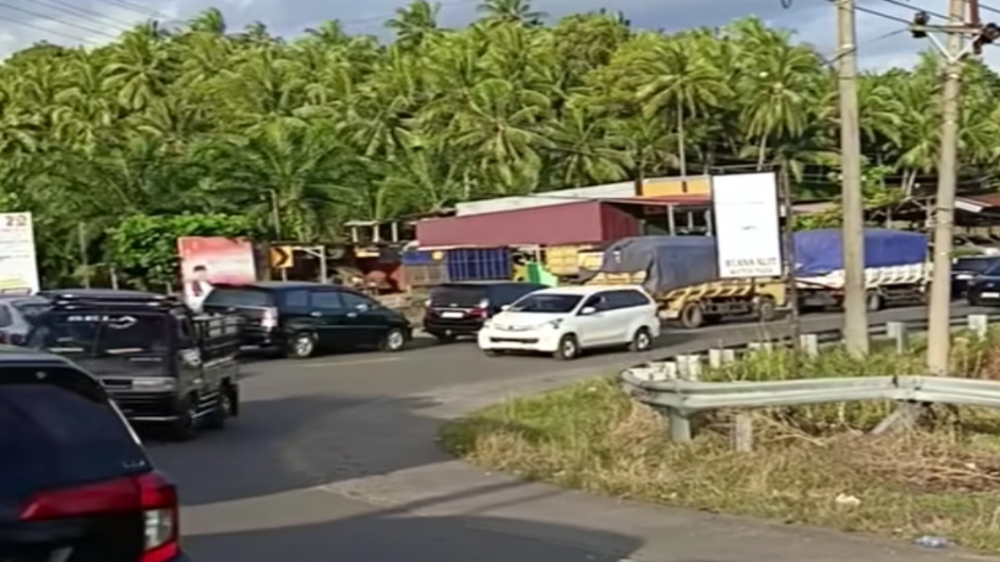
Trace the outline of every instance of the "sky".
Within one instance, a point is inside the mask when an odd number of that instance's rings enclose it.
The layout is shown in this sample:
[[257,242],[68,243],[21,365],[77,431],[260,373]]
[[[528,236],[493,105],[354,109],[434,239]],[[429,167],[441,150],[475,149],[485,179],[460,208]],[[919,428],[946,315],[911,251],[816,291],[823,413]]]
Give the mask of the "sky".
[[[230,30],[237,30],[254,21],[263,22],[273,34],[292,37],[326,20],[339,19],[349,32],[372,34],[387,40],[392,37],[382,23],[392,17],[396,8],[407,4],[408,0],[327,1],[305,0],[0,0],[0,57],[5,57],[38,41],[69,45],[97,45],[111,40],[130,25],[151,19],[177,25],[211,6],[223,11]],[[551,18],[603,8],[624,13],[634,27],[672,31],[701,26],[718,26],[740,17],[755,15],[771,25],[793,30],[799,40],[814,44],[824,56],[832,56],[834,52],[835,11],[831,0],[791,0],[790,8],[783,8],[780,0],[534,0],[532,9],[547,13]],[[859,63],[863,69],[880,70],[895,66],[911,66],[920,50],[935,48],[929,39],[912,39],[904,23],[893,18],[909,21],[917,8],[942,14],[947,8],[947,0],[859,0],[859,10],[857,17],[857,27]],[[477,0],[440,0],[440,24],[447,27],[463,26],[475,18]],[[981,0],[983,20],[1000,19],[1000,0]],[[1000,48],[990,48],[986,56],[987,63],[1000,64]]]

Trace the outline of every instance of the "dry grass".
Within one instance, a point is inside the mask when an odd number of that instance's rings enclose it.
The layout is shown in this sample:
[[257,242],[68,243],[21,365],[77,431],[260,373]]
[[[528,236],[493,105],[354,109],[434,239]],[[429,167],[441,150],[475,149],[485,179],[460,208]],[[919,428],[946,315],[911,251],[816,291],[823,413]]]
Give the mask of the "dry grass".
[[[729,434],[731,412],[720,412],[703,419],[698,435],[691,444],[673,444],[667,439],[663,417],[626,397],[611,378],[582,383],[540,396],[512,401],[480,411],[445,428],[442,441],[449,450],[477,465],[559,485],[615,496],[655,501],[673,505],[908,538],[925,534],[943,535],[967,547],[982,550],[1000,550],[1000,433],[1000,415],[993,411],[939,408],[918,431],[891,437],[873,438],[864,433],[892,409],[891,403],[856,403],[756,411],[755,417],[755,451],[743,454],[732,451]],[[835,350],[801,366],[797,376],[919,373],[920,347],[903,357],[880,351],[862,365]],[[985,341],[959,336],[954,359],[957,375],[1000,379],[1000,350],[993,335]],[[786,354],[765,354],[740,365],[707,374],[707,378],[760,380],[787,377]],[[861,503],[837,501],[851,495]]]

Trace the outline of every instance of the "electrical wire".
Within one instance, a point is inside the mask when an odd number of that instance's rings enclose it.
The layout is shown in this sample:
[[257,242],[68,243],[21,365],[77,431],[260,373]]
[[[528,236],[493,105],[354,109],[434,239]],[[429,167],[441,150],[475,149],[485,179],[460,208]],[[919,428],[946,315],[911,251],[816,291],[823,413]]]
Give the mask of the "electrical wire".
[[95,42],[91,39],[86,39],[42,26],[34,24],[30,22],[0,18],[0,21],[30,28],[55,36],[62,37],[83,45],[92,44]]
[[91,9],[78,7],[60,0],[33,0],[34,4],[39,4],[45,6],[62,13],[104,25],[108,22],[112,22],[116,25],[123,26],[127,29],[133,26],[133,23],[111,17],[107,15]]
[[19,12],[44,20],[55,22],[68,27],[72,27],[86,32],[105,36],[112,39],[116,39],[116,36],[103,31],[58,19],[48,15],[18,7],[13,5],[0,2],[0,7]]

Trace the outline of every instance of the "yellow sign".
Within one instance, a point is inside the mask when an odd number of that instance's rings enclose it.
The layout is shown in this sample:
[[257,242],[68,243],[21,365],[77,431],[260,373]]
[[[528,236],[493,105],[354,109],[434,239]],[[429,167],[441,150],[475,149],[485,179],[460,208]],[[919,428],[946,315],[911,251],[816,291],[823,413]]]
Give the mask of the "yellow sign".
[[287,269],[292,267],[294,262],[293,253],[293,248],[290,246],[276,246],[271,248],[270,249],[270,258],[271,266],[278,269]]

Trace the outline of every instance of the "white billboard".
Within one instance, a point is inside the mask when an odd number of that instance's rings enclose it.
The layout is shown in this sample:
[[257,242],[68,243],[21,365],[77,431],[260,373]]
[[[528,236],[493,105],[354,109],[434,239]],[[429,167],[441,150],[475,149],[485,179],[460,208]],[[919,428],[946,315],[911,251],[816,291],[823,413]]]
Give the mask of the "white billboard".
[[40,290],[40,284],[37,265],[31,213],[0,213],[0,294],[25,294],[34,293]]
[[720,276],[724,278],[777,277],[783,273],[776,175],[772,172],[764,173],[737,174],[712,177],[712,194],[717,241],[717,251]]

